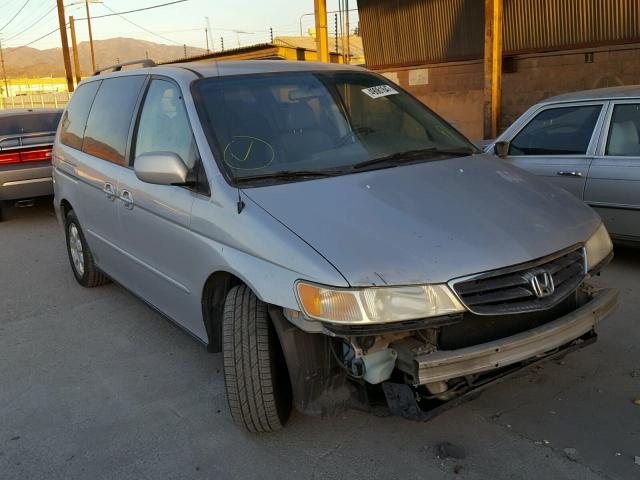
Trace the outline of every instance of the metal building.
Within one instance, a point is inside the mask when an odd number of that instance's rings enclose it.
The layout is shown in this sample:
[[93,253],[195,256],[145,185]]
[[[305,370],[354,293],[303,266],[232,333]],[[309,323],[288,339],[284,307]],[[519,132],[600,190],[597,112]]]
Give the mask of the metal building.
[[360,27],[368,67],[383,72],[407,88],[454,123],[469,136],[476,138],[490,135],[491,103],[493,87],[496,128],[504,128],[529,106],[545,97],[565,92],[606,86],[636,83],[640,69],[640,0],[358,0]]

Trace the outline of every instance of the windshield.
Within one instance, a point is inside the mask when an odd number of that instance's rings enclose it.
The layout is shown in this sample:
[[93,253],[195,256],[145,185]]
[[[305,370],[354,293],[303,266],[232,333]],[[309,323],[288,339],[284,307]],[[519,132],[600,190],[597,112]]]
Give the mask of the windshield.
[[230,179],[238,181],[285,174],[293,176],[348,173],[365,166],[369,169],[386,167],[385,161],[398,161],[406,151],[411,162],[448,158],[477,152],[476,148],[465,138],[418,101],[379,76],[362,72],[306,72],[294,73],[227,77],[203,79],[196,83],[195,92],[203,125]]

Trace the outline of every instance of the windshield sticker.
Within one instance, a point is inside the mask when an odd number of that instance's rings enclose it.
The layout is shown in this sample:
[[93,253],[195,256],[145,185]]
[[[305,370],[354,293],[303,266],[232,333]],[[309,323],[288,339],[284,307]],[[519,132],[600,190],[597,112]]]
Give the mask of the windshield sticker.
[[386,85],[378,85],[380,86],[375,86],[363,89],[362,88],[362,92],[374,99],[391,95],[398,94],[399,92],[390,86]]
[[224,150],[224,162],[231,167],[238,170],[258,170],[270,166],[275,157],[275,152],[271,144],[260,138],[249,136],[233,136],[231,140],[226,146]]

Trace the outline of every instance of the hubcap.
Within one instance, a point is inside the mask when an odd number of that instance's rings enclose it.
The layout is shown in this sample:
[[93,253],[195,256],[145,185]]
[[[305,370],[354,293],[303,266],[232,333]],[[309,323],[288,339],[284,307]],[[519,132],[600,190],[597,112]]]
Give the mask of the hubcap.
[[73,264],[74,268],[78,274],[78,275],[82,277],[84,273],[84,257],[83,248],[79,233],[76,225],[72,223],[69,227],[69,246]]

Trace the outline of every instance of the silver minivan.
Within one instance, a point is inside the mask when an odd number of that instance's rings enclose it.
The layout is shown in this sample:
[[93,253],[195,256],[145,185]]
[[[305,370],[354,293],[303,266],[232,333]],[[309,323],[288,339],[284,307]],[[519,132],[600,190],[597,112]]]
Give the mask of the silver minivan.
[[468,140],[400,87],[365,69],[340,65],[275,61],[248,61],[154,66],[97,74],[81,83],[63,115],[54,148],[55,208],[65,231],[72,272],[81,285],[94,288],[112,278],[214,351],[222,352],[228,401],[233,421],[250,431],[267,432],[283,426],[292,407],[311,415],[335,414],[345,408],[382,408],[407,418],[426,419],[474,394],[488,384],[540,359],[561,355],[594,341],[596,324],[616,308],[618,292],[588,282],[612,258],[612,242],[598,215],[570,194],[478,150]]

